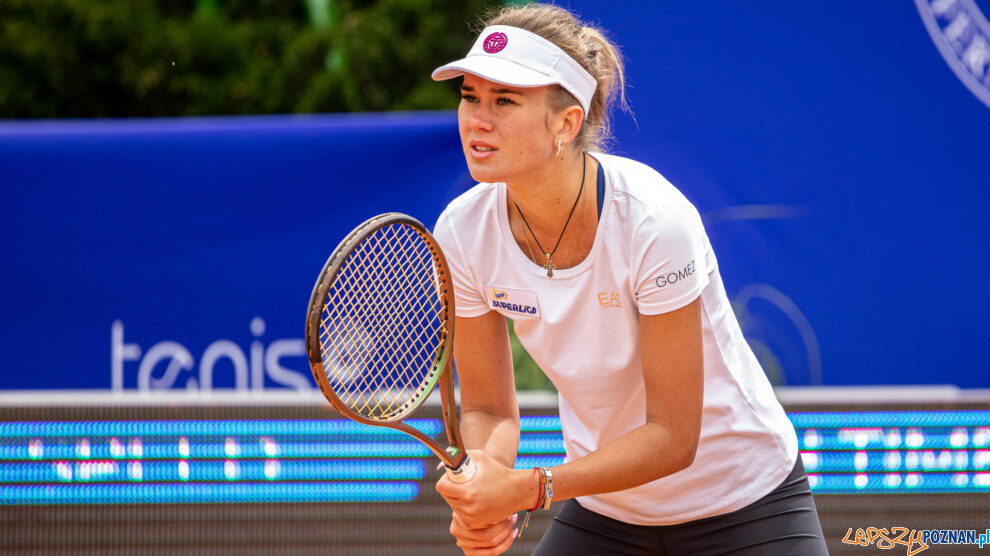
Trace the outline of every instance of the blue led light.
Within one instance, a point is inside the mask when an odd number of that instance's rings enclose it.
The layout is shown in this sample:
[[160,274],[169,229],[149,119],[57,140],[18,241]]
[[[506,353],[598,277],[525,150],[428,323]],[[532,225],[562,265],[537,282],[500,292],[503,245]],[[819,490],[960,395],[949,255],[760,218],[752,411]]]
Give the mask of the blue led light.
[[919,450],[901,451],[894,450],[890,451],[833,452],[815,451],[802,451],[802,456],[807,472],[870,472],[893,471],[977,471],[981,470],[971,451],[963,450]]
[[788,416],[796,428],[834,427],[934,427],[973,426],[985,426],[990,424],[990,410],[961,410],[959,411],[887,411],[865,412],[825,412],[789,413]]
[[[33,456],[27,439],[18,439],[15,443],[0,445],[0,460],[20,460],[33,459],[38,460],[113,459],[224,459],[232,457],[245,458],[259,458],[268,457],[256,439],[244,439],[236,456],[231,456],[225,448],[225,443],[214,440],[189,441],[186,446],[188,453],[183,453],[178,440],[164,441],[144,441],[139,456],[128,450],[119,456],[114,456],[111,444],[104,442],[91,444],[91,457],[81,458],[72,444],[45,444],[38,456]],[[333,457],[344,458],[367,457],[425,457],[431,454],[427,447],[410,437],[396,439],[359,442],[333,439],[329,442],[278,442],[278,457]]]
[[543,455],[541,456],[519,456],[516,461],[514,467],[517,469],[531,469],[537,467],[552,467],[564,463],[564,455]]
[[522,454],[564,453],[565,448],[561,434],[543,434],[529,433],[521,435],[518,452]]
[[409,502],[419,494],[418,484],[408,482],[363,482],[357,483],[309,482],[305,483],[188,483],[163,485],[159,484],[39,485],[0,486],[0,503],[10,505],[61,504],[133,504],[156,503],[256,503],[349,502]]
[[912,473],[890,474],[873,473],[851,474],[825,474],[809,473],[809,483],[813,491],[820,494],[838,494],[857,493],[874,494],[894,492],[937,493],[957,492],[990,492],[990,481],[980,485],[979,474],[955,473]]
[[[246,481],[283,480],[287,481],[392,480],[422,480],[426,473],[426,463],[423,459],[403,460],[362,459],[358,460],[238,460],[238,480]],[[72,482],[79,483],[122,482],[133,480],[128,471],[129,462],[109,460],[78,462],[31,462],[0,465],[0,483],[53,483]],[[142,480],[150,482],[211,481],[227,481],[227,462],[235,460],[213,461],[141,461]],[[271,466],[272,461],[277,463],[277,467]]]
[[[374,427],[347,420],[216,420],[142,421],[58,421],[0,422],[0,437],[62,437],[67,436],[80,437],[103,436],[204,436],[211,437],[231,435],[238,436],[311,436],[315,435],[356,436],[368,439],[389,438],[409,438],[404,433],[385,427]],[[442,431],[442,423],[436,419],[411,419],[403,422],[431,436],[438,434]]]
[[561,426],[560,419],[555,416],[524,416],[520,418],[520,428],[523,433],[530,432],[561,432]]
[[[874,429],[870,430],[850,428],[826,429],[816,428],[811,435],[799,429],[798,434],[799,447],[803,450],[846,450],[879,449],[956,449],[976,444],[968,442],[964,444],[959,441],[960,434],[949,429],[940,428],[906,429]],[[979,440],[979,436],[974,433],[972,437]]]

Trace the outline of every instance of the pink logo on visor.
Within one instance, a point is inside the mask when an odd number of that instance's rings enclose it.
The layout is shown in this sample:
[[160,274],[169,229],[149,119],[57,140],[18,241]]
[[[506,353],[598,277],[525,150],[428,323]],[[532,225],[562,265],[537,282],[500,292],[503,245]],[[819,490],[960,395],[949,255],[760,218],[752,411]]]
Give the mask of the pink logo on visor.
[[507,37],[504,33],[498,32],[494,32],[485,39],[483,46],[484,51],[488,53],[496,53],[504,49],[507,44]]

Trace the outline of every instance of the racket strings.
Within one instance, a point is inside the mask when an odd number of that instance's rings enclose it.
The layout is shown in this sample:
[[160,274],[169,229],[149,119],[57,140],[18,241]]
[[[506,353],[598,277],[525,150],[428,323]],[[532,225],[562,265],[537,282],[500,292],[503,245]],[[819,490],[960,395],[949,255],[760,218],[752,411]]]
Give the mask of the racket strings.
[[[344,402],[362,414],[373,414],[385,410],[385,405],[394,405],[398,403],[393,393],[382,386],[389,383],[400,388],[404,386],[392,370],[384,366],[380,353],[375,346],[380,344],[381,351],[388,352],[394,348],[394,334],[388,333],[395,327],[395,320],[387,313],[383,315],[383,308],[396,303],[389,295],[391,283],[381,274],[382,266],[372,263],[379,255],[373,247],[373,243],[368,243],[365,249],[353,252],[354,266],[343,268],[338,276],[343,297],[341,306],[345,308],[361,307],[362,315],[357,324],[359,334],[355,337],[355,327],[349,318],[345,321],[349,326],[343,330],[345,343],[330,344],[342,355],[341,360],[351,360],[356,364],[347,368],[349,376],[344,376],[354,380],[352,388],[342,389]],[[369,274],[363,279],[355,279],[356,273],[355,269],[364,269]],[[375,333],[373,328],[368,328],[368,323],[379,323],[384,333]],[[340,352],[340,347],[350,347],[356,345],[357,349]],[[384,303],[369,304],[366,300],[380,300]],[[375,396],[360,396],[369,391],[378,394]],[[336,378],[342,378],[338,372]]]
[[446,336],[446,307],[432,252],[414,228],[401,224],[393,224],[381,228],[361,242],[343,262],[325,299],[320,332],[322,355],[328,378],[338,399],[363,417],[380,420],[394,419],[430,390],[427,386],[435,373]]
[[[384,302],[375,306],[376,311],[374,316],[384,320],[384,329],[390,332],[395,332],[402,323],[399,319],[403,316],[400,311],[388,311],[382,314],[382,308],[398,307],[400,303],[406,303],[417,296],[417,292],[411,290],[417,286],[414,274],[392,274],[393,265],[370,266],[377,271],[389,271],[386,276],[379,273],[371,278],[376,286],[397,285],[399,287],[378,287],[372,295],[384,297]],[[401,342],[400,335],[391,333],[386,336],[385,350],[377,350],[376,354],[392,354],[393,360],[375,360],[375,365],[385,371],[384,378],[389,379],[402,388],[413,387],[412,381],[417,377],[411,373],[401,373],[401,369],[407,369],[416,365],[422,355],[411,352],[414,346],[423,346],[425,338],[412,338],[412,342]],[[409,249],[399,249],[398,254],[404,256],[404,260],[395,261],[400,268],[414,268],[417,263],[422,264],[422,261],[411,260]],[[388,249],[393,245],[386,245],[385,250],[386,257],[390,252]],[[398,276],[398,280],[389,280],[394,276]],[[394,362],[398,365],[388,365]]]

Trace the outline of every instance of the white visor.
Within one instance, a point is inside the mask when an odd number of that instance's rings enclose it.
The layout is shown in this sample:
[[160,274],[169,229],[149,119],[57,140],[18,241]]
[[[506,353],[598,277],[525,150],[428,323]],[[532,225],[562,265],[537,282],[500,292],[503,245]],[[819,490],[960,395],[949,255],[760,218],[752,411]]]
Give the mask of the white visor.
[[534,87],[558,84],[577,98],[583,109],[586,118],[597,85],[595,79],[579,64],[556,45],[540,36],[516,27],[496,25],[484,29],[465,58],[437,68],[432,74],[432,78],[437,81],[445,80],[469,73],[500,84],[521,87]]

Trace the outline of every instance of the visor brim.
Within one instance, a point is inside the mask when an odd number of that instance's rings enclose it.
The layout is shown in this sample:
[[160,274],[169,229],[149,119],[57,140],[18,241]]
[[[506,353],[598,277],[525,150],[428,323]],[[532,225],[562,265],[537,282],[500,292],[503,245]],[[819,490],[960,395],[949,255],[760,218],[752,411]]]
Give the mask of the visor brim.
[[532,69],[524,67],[512,61],[494,57],[476,55],[467,57],[447,64],[436,69],[432,74],[432,79],[436,81],[448,80],[469,73],[499,84],[521,87],[538,87],[561,83],[553,77]]

